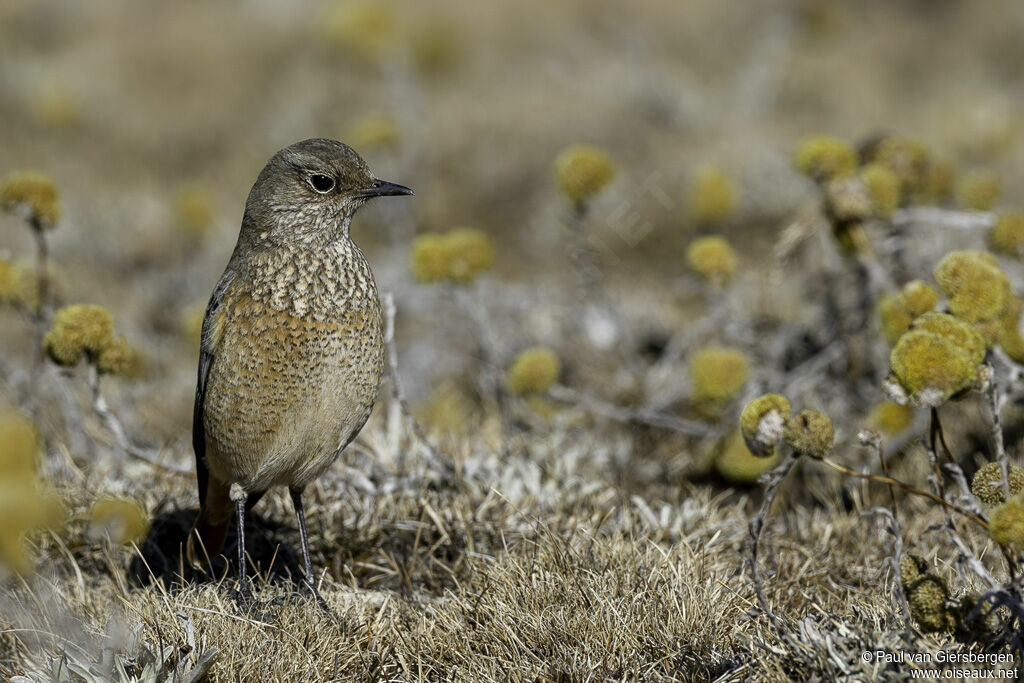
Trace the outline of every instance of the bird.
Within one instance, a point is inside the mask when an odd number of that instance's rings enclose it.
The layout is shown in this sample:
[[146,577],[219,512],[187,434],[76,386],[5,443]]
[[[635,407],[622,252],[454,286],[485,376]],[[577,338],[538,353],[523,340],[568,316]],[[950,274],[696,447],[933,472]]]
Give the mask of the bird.
[[245,555],[245,516],[270,487],[288,487],[302,544],[303,582],[322,606],[326,605],[314,584],[302,497],[304,489],[326,471],[364,426],[375,403],[384,367],[383,315],[376,284],[368,261],[349,233],[354,213],[373,197],[413,195],[411,188],[377,179],[355,150],[341,142],[320,137],[299,141],[275,153],[261,170],[248,196],[236,246],[207,304],[202,327],[192,431],[200,509],[186,543],[188,564],[199,570],[223,549],[232,519],[237,525],[240,598],[252,600]]

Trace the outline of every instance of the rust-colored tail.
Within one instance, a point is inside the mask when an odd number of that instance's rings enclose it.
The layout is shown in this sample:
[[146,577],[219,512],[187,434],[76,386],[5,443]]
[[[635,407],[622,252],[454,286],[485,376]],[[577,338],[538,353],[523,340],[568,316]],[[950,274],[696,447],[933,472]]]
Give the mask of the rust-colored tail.
[[209,560],[218,555],[223,548],[228,530],[231,523],[234,508],[229,496],[229,487],[211,477],[208,482],[206,494],[198,516],[189,534],[186,545],[186,558],[190,566],[199,571],[209,566]]

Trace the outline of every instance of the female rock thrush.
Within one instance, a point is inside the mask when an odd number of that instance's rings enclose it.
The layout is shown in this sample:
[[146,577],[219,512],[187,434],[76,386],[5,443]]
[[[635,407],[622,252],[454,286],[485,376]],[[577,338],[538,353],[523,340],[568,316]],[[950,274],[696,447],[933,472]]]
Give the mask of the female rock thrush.
[[277,152],[264,167],[249,193],[237,245],[210,299],[203,322],[193,427],[200,511],[187,544],[188,561],[197,568],[221,550],[234,512],[237,521],[239,570],[243,595],[248,595],[244,535],[244,515],[271,486],[284,485],[290,489],[301,538],[306,583],[316,597],[301,497],[303,489],[325,471],[364,425],[375,401],[383,369],[382,313],[372,272],[361,250],[350,239],[350,224],[355,211],[372,197],[413,194],[407,187],[375,179],[360,156],[347,145],[328,139],[308,139]]

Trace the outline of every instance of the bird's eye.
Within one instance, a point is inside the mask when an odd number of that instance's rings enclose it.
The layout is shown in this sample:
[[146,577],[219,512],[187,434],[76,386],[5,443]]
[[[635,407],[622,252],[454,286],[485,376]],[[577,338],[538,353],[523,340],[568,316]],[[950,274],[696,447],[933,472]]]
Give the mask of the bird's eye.
[[334,179],[328,176],[320,174],[314,174],[309,177],[309,183],[314,190],[319,193],[328,193],[335,187],[335,183]]

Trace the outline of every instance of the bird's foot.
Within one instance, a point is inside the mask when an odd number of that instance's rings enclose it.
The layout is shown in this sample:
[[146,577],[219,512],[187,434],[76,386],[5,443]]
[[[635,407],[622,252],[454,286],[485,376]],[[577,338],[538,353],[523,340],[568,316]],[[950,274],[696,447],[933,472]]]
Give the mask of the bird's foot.
[[309,577],[303,576],[300,582],[301,586],[309,593],[309,597],[314,601],[321,610],[331,616],[335,616],[332,610],[317,588],[315,584]]
[[236,605],[239,609],[243,611],[255,604],[255,600],[252,583],[249,579],[244,578],[238,581],[237,587],[231,590],[230,594]]
[[277,620],[277,616],[267,611],[267,608],[274,604],[274,602],[260,601],[256,599],[251,581],[247,579],[239,582],[239,586],[231,591],[231,596],[235,603],[238,616],[244,617],[271,624]]

